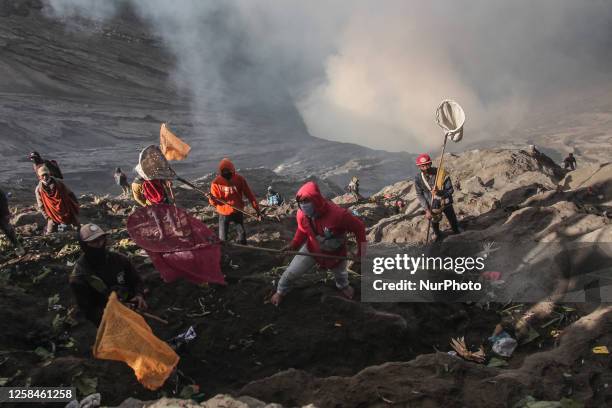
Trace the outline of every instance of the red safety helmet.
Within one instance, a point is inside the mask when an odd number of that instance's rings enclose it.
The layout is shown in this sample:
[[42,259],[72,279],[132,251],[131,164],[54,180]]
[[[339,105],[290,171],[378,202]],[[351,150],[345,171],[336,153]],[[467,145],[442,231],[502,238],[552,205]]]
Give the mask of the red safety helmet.
[[416,159],[416,165],[419,166],[423,165],[430,164],[433,162],[428,154],[420,154]]

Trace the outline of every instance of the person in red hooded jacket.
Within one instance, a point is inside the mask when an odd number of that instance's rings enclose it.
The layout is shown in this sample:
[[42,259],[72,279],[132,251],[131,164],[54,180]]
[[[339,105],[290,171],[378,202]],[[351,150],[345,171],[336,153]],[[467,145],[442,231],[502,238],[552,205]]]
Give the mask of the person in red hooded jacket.
[[[256,198],[245,179],[241,175],[237,173],[233,164],[229,159],[225,158],[221,160],[218,169],[218,174],[211,184],[209,203],[215,207],[219,216],[219,237],[222,241],[226,240],[230,222],[232,222],[236,225],[238,232],[238,241],[242,244],[246,244],[246,234],[244,226],[243,213],[236,211],[232,206],[241,210],[244,208],[244,196],[246,196],[260,218],[261,214]],[[223,200],[224,202],[214,199],[216,198]]]
[[[361,256],[362,247],[366,241],[364,223],[347,210],[324,198],[321,194],[318,185],[311,181],[303,185],[298,191],[296,197],[299,207],[296,217],[298,226],[293,241],[282,250],[298,250],[307,253],[321,253],[340,256],[347,256],[346,233],[353,233],[356,237],[358,248],[356,260]],[[330,269],[334,274],[337,288],[349,299],[353,297],[354,292],[348,281],[347,261],[327,258],[318,258],[296,255],[280,278],[276,292],[271,299],[271,303],[278,306],[289,289],[293,280],[300,275],[307,272],[316,264],[324,268]]]

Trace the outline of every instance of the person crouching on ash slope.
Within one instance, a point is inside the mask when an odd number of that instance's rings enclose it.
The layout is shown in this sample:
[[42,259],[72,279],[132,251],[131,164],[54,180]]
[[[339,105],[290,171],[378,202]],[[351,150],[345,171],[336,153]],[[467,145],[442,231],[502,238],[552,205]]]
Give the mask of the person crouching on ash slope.
[[47,221],[45,233],[47,235],[57,230],[57,226],[61,224],[79,226],[79,222],[78,218],[79,208],[78,202],[76,196],[60,181],[51,176],[50,170],[45,165],[38,168],[37,173],[40,181],[35,190],[38,209]]
[[112,291],[116,292],[119,299],[125,302],[133,303],[139,310],[145,310],[147,305],[144,299],[141,279],[137,271],[126,256],[110,251],[106,248],[107,244],[107,234],[98,226],[94,224],[86,224],[81,227],[79,234],[79,243],[83,253],[77,261],[69,278],[69,284],[77,303],[79,309],[89,321],[97,325],[100,323],[108,298]]
[[437,168],[432,167],[432,161],[429,155],[425,154],[420,154],[416,160],[416,165],[420,168],[420,173],[416,175],[414,181],[417,197],[421,206],[425,211],[426,218],[431,221],[435,241],[440,241],[442,237],[439,226],[443,212],[445,214],[454,233],[460,233],[457,217],[453,207],[453,196],[454,189],[450,177],[442,169],[436,181]]
[[[316,183],[307,181],[298,191],[296,197],[299,207],[296,217],[297,221],[297,229],[292,243],[283,248],[284,251],[295,250],[306,253],[320,253],[341,256],[347,256],[346,233],[353,233],[356,237],[358,246],[357,259],[361,256],[362,245],[366,242],[364,223],[348,211],[323,197]],[[337,287],[345,297],[351,299],[354,294],[354,290],[349,284],[346,260],[340,260],[296,255],[280,278],[276,292],[271,299],[271,303],[278,306],[288,291],[293,280],[299,276],[307,272],[316,264],[324,268],[330,269],[334,273]]]

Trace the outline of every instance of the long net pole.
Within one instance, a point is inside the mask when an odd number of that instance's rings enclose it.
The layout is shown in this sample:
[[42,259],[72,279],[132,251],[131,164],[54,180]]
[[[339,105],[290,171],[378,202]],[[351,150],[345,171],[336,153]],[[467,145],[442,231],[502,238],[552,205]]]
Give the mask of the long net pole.
[[[430,211],[433,204],[434,196],[434,192],[436,189],[436,184],[438,179],[439,173],[443,164],[445,149],[448,139],[448,133],[445,133],[443,146],[442,151],[437,169],[433,187],[431,188],[431,192]],[[429,219],[426,240],[426,244],[429,244],[430,230],[432,225],[432,221],[433,220]]]

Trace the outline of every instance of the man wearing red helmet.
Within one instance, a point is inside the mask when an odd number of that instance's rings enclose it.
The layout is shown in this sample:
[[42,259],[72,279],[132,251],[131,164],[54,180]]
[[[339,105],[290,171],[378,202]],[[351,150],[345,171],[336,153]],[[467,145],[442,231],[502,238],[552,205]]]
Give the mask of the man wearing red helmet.
[[450,177],[442,170],[436,180],[437,168],[432,167],[432,161],[429,155],[425,154],[420,154],[416,160],[416,165],[420,168],[420,173],[416,175],[414,180],[417,197],[422,207],[425,211],[426,218],[431,221],[431,225],[434,233],[434,240],[439,241],[442,237],[439,226],[443,212],[445,214],[454,233],[460,233],[457,217],[453,207],[453,199],[452,195],[454,191]]

